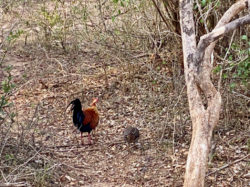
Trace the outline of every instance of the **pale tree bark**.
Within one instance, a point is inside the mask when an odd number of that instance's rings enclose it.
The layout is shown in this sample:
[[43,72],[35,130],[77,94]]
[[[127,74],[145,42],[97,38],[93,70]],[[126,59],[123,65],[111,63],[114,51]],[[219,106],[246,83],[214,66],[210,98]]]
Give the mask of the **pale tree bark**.
[[[193,16],[193,12],[194,0],[180,0],[180,18],[182,37],[182,41],[184,60],[185,76],[190,114],[192,121],[192,125],[193,129],[192,134],[192,138],[187,160],[184,186],[200,187],[204,186],[205,175],[207,167],[207,162],[211,141],[213,129],[218,123],[221,106],[221,94],[217,91],[210,78],[212,67],[211,57],[217,40],[225,34],[243,25],[250,23],[250,14],[248,15],[230,22],[233,17],[241,11],[249,6],[250,0],[240,0],[229,8],[227,12],[222,17],[213,31],[201,37],[199,43],[196,42],[195,27]],[[206,100],[206,104],[204,104],[202,98],[204,96]]]

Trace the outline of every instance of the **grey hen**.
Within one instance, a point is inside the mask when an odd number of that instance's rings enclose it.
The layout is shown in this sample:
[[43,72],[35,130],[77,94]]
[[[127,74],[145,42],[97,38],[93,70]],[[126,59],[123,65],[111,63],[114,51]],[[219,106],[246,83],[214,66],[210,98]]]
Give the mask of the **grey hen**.
[[138,129],[134,127],[128,126],[124,131],[124,140],[129,143],[134,143],[138,141],[139,137],[140,136],[139,131]]

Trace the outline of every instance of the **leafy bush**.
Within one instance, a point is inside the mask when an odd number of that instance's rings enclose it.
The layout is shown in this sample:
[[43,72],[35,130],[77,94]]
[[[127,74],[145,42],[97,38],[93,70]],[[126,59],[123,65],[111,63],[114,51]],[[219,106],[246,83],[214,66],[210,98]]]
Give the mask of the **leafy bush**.
[[229,86],[232,90],[238,86],[242,86],[247,89],[247,86],[250,73],[250,56],[249,58],[250,52],[250,41],[246,35],[243,35],[241,38],[240,44],[236,42],[232,43],[231,49],[230,50],[228,54],[227,63],[218,65],[214,68],[214,73],[218,73],[222,71],[222,77],[223,79],[227,79],[230,77],[232,80]]

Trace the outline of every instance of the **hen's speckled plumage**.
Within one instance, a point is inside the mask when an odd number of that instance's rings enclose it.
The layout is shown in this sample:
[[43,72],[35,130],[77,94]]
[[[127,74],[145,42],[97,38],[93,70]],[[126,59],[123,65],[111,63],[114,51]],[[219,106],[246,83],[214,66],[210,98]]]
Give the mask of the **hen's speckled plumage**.
[[124,131],[124,140],[129,143],[134,143],[138,141],[140,134],[138,129],[134,127],[128,126]]

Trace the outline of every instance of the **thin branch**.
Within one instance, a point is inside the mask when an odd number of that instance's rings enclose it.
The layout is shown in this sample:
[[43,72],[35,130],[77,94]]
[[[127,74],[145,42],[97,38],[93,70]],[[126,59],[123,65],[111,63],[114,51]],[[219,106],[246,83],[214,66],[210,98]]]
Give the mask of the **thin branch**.
[[5,41],[7,41],[7,39],[10,34],[14,29],[17,25],[18,27],[18,25],[19,24],[17,20],[16,22],[14,22],[6,35],[2,40],[3,41],[0,45],[0,49],[2,49],[3,46]]
[[[200,15],[201,18],[203,19],[206,32],[207,34],[209,32],[206,21],[206,19],[203,14],[202,11],[201,5],[200,4],[198,0],[196,0],[196,2]],[[197,23],[199,21],[198,19]]]
[[[233,18],[235,16],[240,12],[248,6],[246,5],[250,6],[249,3],[246,2],[249,0],[241,0],[239,1],[238,1],[234,4],[224,13],[222,17],[217,24],[214,30],[230,22]],[[205,55],[205,59],[209,59],[207,60],[205,60],[206,65],[211,64],[209,60],[211,56],[216,43],[216,41],[214,41],[207,47]],[[212,68],[211,66],[210,68]]]
[[[167,122],[169,117],[169,113],[167,113],[167,117],[165,119],[166,122],[165,123],[162,133],[161,137],[159,141],[160,145],[161,144],[164,137],[166,128],[168,123]],[[173,135],[174,137],[174,133],[173,131]],[[174,143],[174,139],[173,137],[173,141]],[[174,129],[175,131],[175,128]]]
[[237,96],[239,97],[243,97],[245,99],[250,101],[250,97],[247,96],[237,92],[233,91],[231,92],[233,93]]
[[219,168],[214,171],[211,172],[206,175],[207,176],[208,176],[217,172],[224,169],[237,163],[245,159],[250,156],[250,154],[247,155],[231,163],[229,163]]
[[203,36],[202,36],[200,41],[198,45],[198,52],[203,53],[204,53],[204,51],[210,44],[218,39],[223,35],[238,28],[238,27],[242,26],[246,24],[250,24],[250,14],[248,15],[247,15],[231,22],[225,25],[215,29],[211,32],[210,33]]
[[163,21],[166,25],[168,28],[168,24],[160,9],[159,8],[156,3],[155,0],[152,0],[153,3],[159,14]]
[[7,181],[2,170],[0,170],[2,177],[7,184]]
[[[232,35],[228,49],[226,52],[225,57],[224,55],[223,61],[224,62],[228,55],[231,48],[232,44],[236,31],[237,30],[234,30],[233,35]],[[220,75],[218,83],[218,91],[220,92],[222,78],[223,66],[224,63],[223,62],[222,66],[220,73]]]
[[0,152],[0,159],[2,156],[2,154],[7,142],[10,137],[8,137],[8,136],[11,131],[10,131],[12,126],[12,122],[11,125],[10,123],[7,131],[5,134],[4,140],[5,139]]
[[29,186],[28,183],[24,182],[17,182],[13,183],[7,182],[5,183],[1,183],[1,185],[0,183],[1,187],[18,187]]
[[36,153],[25,162],[24,163],[20,165],[8,174],[7,178],[11,177],[13,173],[19,169],[27,164],[33,159],[34,159],[41,150],[43,148],[40,148]]

